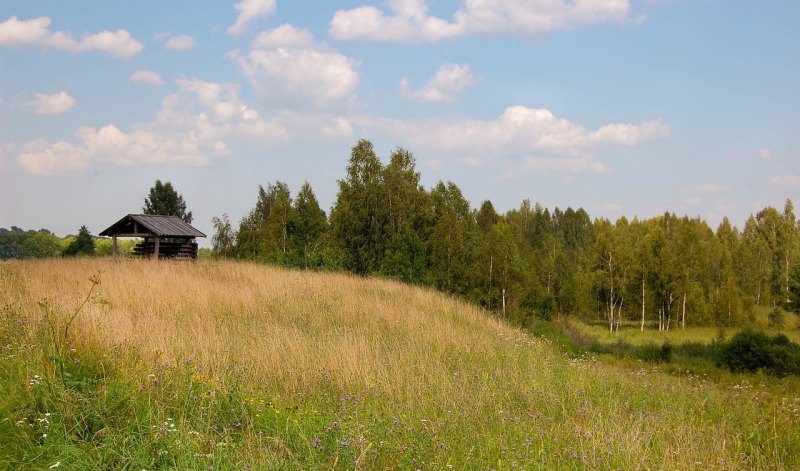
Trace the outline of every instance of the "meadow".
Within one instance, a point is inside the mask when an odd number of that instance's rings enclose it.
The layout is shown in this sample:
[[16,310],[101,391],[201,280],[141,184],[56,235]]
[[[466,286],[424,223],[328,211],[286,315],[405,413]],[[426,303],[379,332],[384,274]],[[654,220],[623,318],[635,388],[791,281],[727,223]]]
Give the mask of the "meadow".
[[81,258],[0,262],[0,469],[465,469],[797,469],[800,465],[800,394],[791,382],[754,375],[729,375],[726,383],[692,374],[679,375],[642,362],[605,363],[588,356],[571,356],[547,341],[510,326],[478,308],[427,289],[377,279],[293,270],[232,261],[180,263]]

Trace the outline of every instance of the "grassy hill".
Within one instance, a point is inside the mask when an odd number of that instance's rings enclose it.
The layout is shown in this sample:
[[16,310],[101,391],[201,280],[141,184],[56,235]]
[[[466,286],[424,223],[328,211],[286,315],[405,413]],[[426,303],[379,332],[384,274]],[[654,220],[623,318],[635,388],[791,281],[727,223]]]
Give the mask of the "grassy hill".
[[0,438],[0,468],[138,469],[562,469],[797,469],[800,464],[800,398],[761,386],[757,375],[730,388],[695,377],[667,375],[643,364],[635,368],[603,364],[588,358],[571,359],[546,342],[514,329],[472,306],[427,290],[379,280],[288,270],[237,262],[163,263],[82,259],[0,263]]

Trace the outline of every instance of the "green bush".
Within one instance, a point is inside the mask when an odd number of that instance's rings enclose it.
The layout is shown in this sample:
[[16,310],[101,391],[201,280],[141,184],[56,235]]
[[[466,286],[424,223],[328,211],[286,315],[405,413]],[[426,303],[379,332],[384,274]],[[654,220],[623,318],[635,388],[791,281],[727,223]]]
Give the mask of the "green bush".
[[780,376],[791,374],[800,375],[800,345],[794,344],[783,333],[772,338],[761,332],[750,330],[744,330],[735,335],[728,343],[720,348],[718,363],[726,367],[733,372],[755,372],[761,370],[769,374]]

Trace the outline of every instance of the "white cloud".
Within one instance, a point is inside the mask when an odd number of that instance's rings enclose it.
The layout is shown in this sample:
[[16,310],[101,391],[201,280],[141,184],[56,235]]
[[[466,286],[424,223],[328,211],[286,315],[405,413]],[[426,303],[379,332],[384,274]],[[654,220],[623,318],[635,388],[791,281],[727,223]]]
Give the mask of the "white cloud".
[[171,50],[180,51],[185,51],[192,50],[196,46],[196,42],[194,38],[190,36],[186,35],[177,35],[169,38],[165,44],[164,47]]
[[76,102],[66,91],[62,91],[55,94],[49,95],[41,93],[34,93],[34,99],[23,106],[37,115],[54,115],[63,113],[75,106]]
[[800,188],[800,175],[781,175],[779,176],[773,176],[770,180],[772,186],[784,188]]
[[180,90],[165,97],[154,121],[138,125],[127,132],[112,124],[100,127],[82,127],[77,130],[75,142],[61,142],[35,141],[25,144],[17,156],[17,163],[28,172],[39,175],[53,175],[85,172],[99,165],[113,165],[126,166],[150,164],[206,165],[214,159],[231,153],[230,146],[245,140],[270,145],[285,143],[288,139],[352,137],[353,127],[346,118],[325,114],[308,115],[284,112],[270,118],[261,118],[257,110],[240,101],[238,85],[210,82],[194,79],[182,78],[176,81]]
[[558,117],[546,109],[534,109],[522,106],[507,107],[502,115],[491,121],[462,118],[432,119],[414,122],[386,119],[368,116],[358,118],[357,123],[366,129],[385,133],[419,146],[456,155],[460,161],[468,160],[471,165],[478,165],[499,157],[505,157],[516,163],[516,170],[538,174],[551,173],[562,174],[595,173],[602,174],[611,172],[607,166],[593,157],[593,151],[599,147],[614,145],[634,146],[644,142],[669,136],[668,127],[660,120],[638,124],[613,124],[604,126],[595,131],[590,131],[579,125]]
[[468,64],[445,64],[438,69],[434,77],[429,80],[420,90],[415,91],[409,90],[409,82],[405,79],[401,81],[401,90],[404,96],[416,101],[429,102],[435,102],[450,101],[454,100],[467,89],[478,83],[478,79],[473,75]]
[[590,140],[599,143],[604,143],[626,145],[632,146],[642,142],[660,138],[664,138],[669,137],[669,130],[661,120],[654,120],[637,125],[625,124],[611,124],[603,126],[590,135]]
[[763,160],[772,160],[773,158],[771,151],[769,148],[762,148],[758,150],[758,152],[759,158]]
[[41,140],[37,140],[24,145],[17,157],[18,164],[24,169],[30,173],[38,175],[49,175],[72,174],[84,172],[90,168],[86,153],[82,150],[65,141],[60,141],[53,143]]
[[239,35],[243,33],[249,23],[260,17],[267,17],[273,14],[276,9],[276,0],[243,0],[233,6],[240,12],[234,24],[227,28],[227,33],[233,35]]
[[144,70],[138,70],[130,75],[129,80],[134,83],[147,84],[149,85],[160,86],[164,85],[164,81],[158,73],[152,71]]
[[428,8],[426,0],[389,0],[390,15],[373,6],[362,6],[354,9],[337,11],[331,21],[329,32],[334,38],[342,40],[364,39],[382,41],[407,43],[434,42],[449,38],[468,35],[486,35],[509,34],[525,36],[538,35],[554,30],[563,30],[601,22],[622,22],[628,19],[630,11],[629,0],[579,0],[570,2],[547,0],[462,0],[460,9],[448,20],[428,15]]
[[355,61],[322,44],[316,43],[311,32],[286,24],[275,29],[263,32],[252,42],[250,51],[243,54],[235,51],[230,56],[239,66],[242,73],[261,98],[272,105],[280,105],[326,107],[341,105],[352,100],[354,90],[360,78],[354,69],[356,65]]
[[75,40],[70,33],[58,31],[52,32],[48,29],[52,20],[48,17],[41,17],[29,20],[19,20],[15,15],[0,24],[0,46],[13,47],[36,46],[64,50],[75,53],[90,51],[102,52],[119,58],[128,59],[142,51],[143,45],[130,35],[128,31],[121,29],[114,31],[104,31],[93,34],[85,34],[80,41]]

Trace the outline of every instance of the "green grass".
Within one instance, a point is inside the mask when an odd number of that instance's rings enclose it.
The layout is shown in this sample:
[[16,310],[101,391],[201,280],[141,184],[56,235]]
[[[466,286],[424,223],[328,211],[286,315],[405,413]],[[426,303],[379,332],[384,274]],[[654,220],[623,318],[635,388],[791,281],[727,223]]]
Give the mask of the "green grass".
[[[219,262],[186,265],[58,261],[0,264],[0,341],[0,469],[88,469],[461,469],[797,469],[800,464],[800,397],[790,382],[750,375],[729,376],[731,383],[714,382],[701,375],[677,374],[633,359],[608,363],[561,349],[559,337],[541,339],[511,328],[466,305],[431,292],[388,282]],[[65,319],[87,294],[88,276],[102,270],[101,290],[79,314],[68,340],[60,345],[57,340]],[[297,353],[276,363],[254,361],[244,349],[254,349],[259,358],[279,352],[267,347],[276,343]],[[193,282],[210,292],[169,298],[177,287]],[[219,328],[213,335],[187,334],[189,315],[203,329]],[[175,351],[154,340],[160,331],[169,331]],[[218,351],[211,341],[226,332],[235,334]],[[142,323],[125,335],[117,336],[126,319]],[[226,298],[227,280],[235,280],[242,291]],[[42,306],[66,314],[48,322]],[[341,364],[334,361],[341,354],[353,358]],[[140,276],[142,268],[150,273],[145,283]],[[141,344],[134,333],[145,331]],[[539,325],[540,334],[553,327]]]
[[[610,332],[607,323],[599,322],[574,322],[576,328],[584,335],[605,343],[612,343],[621,339],[633,345],[642,345],[650,343],[662,344],[668,342],[674,345],[692,342],[697,343],[710,344],[722,333],[725,338],[729,338],[742,329],[753,326],[737,327],[704,327],[688,326],[683,330],[678,323],[672,323],[669,331],[658,331],[657,326],[650,323],[645,324],[645,330],[641,330],[639,322],[631,321],[622,323],[619,331]],[[788,313],[785,316],[788,327],[778,329],[769,327],[767,322],[759,321],[755,323],[755,327],[771,335],[782,333],[795,343],[800,343],[800,316]]]

